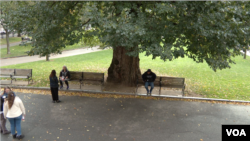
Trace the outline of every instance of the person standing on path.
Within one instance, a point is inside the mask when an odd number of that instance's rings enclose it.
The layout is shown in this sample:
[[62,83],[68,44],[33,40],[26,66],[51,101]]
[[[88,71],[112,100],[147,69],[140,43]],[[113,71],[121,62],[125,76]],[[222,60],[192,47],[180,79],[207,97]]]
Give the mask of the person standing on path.
[[57,102],[57,103],[61,102],[58,97],[58,86],[59,88],[58,83],[58,78],[56,76],[56,71],[54,70],[53,69],[49,77],[50,81],[50,86],[52,97],[52,101],[53,103]]
[[69,89],[69,86],[68,81],[70,78],[70,73],[65,65],[64,67],[63,65],[63,68],[61,72],[60,73],[60,86],[61,84],[60,89],[64,88],[63,87],[63,81],[65,81],[66,86],[67,84],[67,89]]
[[6,86],[3,94],[4,97],[5,95],[7,99],[8,96],[8,93],[11,91],[13,92],[16,97],[16,95],[11,89],[11,88],[7,86],[7,88]]
[[0,117],[0,127],[1,133],[6,134],[12,133],[11,132],[7,130],[6,125],[6,119],[4,117],[3,110],[4,104],[4,100],[8,97],[4,94],[6,94],[6,88],[4,88],[4,91],[1,96],[1,102]]
[[[151,69],[148,69],[142,76],[142,78],[145,83],[145,87],[147,91],[147,95],[149,95],[150,93],[150,96],[154,87],[154,82],[156,78],[156,74],[151,71]],[[151,88],[149,91],[148,87],[150,84]]]
[[[11,126],[11,133],[13,136],[13,138],[21,139],[24,138],[24,135],[22,135],[21,130],[21,124],[22,116],[24,120],[25,114],[25,108],[22,101],[19,97],[15,96],[13,92],[11,90],[8,94],[8,97],[4,103],[4,116],[5,120],[7,117],[9,121]],[[17,130],[17,134],[16,132]]]

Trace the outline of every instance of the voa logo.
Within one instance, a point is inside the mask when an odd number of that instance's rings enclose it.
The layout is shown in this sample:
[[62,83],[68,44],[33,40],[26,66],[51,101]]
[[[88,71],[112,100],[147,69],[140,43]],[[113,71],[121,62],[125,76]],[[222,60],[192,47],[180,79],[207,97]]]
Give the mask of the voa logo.
[[234,135],[232,136],[246,136],[246,134],[244,129],[239,130],[237,129],[226,129],[226,131],[228,136]]

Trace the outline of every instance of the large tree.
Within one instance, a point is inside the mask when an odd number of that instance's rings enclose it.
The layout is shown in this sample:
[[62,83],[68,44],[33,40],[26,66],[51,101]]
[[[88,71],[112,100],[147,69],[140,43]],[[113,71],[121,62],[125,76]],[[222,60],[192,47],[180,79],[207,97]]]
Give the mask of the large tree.
[[[171,61],[180,57],[187,57],[191,58],[198,63],[206,62],[213,70],[230,68],[230,63],[235,63],[232,58],[241,54],[240,52],[249,42],[249,19],[250,13],[249,2],[233,2],[223,1],[215,2],[211,1],[195,2],[182,1],[166,2],[144,2],[141,1],[137,2],[36,2],[36,8],[42,7],[31,15],[37,17],[36,27],[33,37],[36,41],[33,51],[54,53],[59,52],[61,48],[68,44],[79,42],[82,37],[93,39],[94,36],[98,36],[101,42],[105,45],[113,48],[113,58],[110,66],[108,70],[108,81],[114,81],[129,85],[134,85],[137,79],[141,74],[139,66],[139,53],[145,52],[147,56],[152,55],[153,59],[159,57],[165,61]],[[85,24],[91,24],[93,31],[83,31]]]
[[6,38],[7,50],[7,54],[10,54],[9,36],[9,35],[11,31],[12,30],[13,32],[13,29],[11,27],[12,24],[13,26],[13,20],[12,13],[15,9],[16,8],[14,4],[11,3],[13,2],[0,2],[0,23],[5,31],[6,32],[6,36],[5,40]]

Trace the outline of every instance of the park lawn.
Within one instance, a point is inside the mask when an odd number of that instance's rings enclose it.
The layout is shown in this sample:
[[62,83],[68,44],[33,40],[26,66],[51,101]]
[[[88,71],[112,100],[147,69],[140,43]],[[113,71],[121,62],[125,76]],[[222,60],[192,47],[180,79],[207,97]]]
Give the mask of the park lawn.
[[[23,46],[16,45],[18,46],[14,46],[10,47],[10,50],[11,54],[7,54],[7,48],[5,48],[1,49],[1,58],[6,58],[10,57],[23,56],[28,54],[26,52],[30,50],[31,49],[31,45]],[[76,45],[68,46],[65,48],[62,49],[64,50],[68,50],[82,48],[86,47],[85,45],[81,44],[74,44]]]
[[[229,99],[246,100],[250,101],[250,87],[249,83],[250,67],[250,58],[248,55],[246,60],[241,56],[236,57],[235,60],[237,64],[231,64],[232,69],[217,70],[217,72],[212,71],[206,63],[197,63],[192,60],[188,58],[181,58],[171,61],[167,61],[165,62],[157,58],[153,61],[151,57],[144,56],[144,54],[140,54],[140,66],[142,73],[150,68],[158,75],[172,76],[177,77],[185,77],[186,83],[186,90],[189,92],[194,92],[198,94],[205,96],[203,97],[216,98]],[[97,52],[74,56],[55,59],[53,59],[49,62],[44,61],[40,61],[2,67],[3,68],[12,68],[33,69],[34,86],[42,87],[49,86],[49,81],[48,77],[52,69],[55,69],[57,72],[57,76],[63,65],[66,65],[70,71],[74,71],[103,72],[107,75],[107,70],[111,62],[112,56],[112,50],[105,50]]]
[[[10,37],[9,39],[9,43],[21,42],[21,37]],[[0,45],[6,45],[7,43],[5,37],[4,39],[0,39]]]

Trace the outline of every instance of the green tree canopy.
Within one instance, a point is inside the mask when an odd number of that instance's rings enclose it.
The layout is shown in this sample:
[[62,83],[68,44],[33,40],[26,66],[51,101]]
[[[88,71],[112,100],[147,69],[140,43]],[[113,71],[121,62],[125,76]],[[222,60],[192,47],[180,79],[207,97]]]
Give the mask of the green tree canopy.
[[[92,40],[94,36],[98,36],[100,40],[104,45],[113,47],[114,51],[112,63],[108,71],[109,77],[126,83],[134,83],[139,76],[140,72],[138,54],[145,51],[147,56],[152,55],[153,59],[159,57],[165,61],[171,61],[180,57],[186,56],[199,63],[206,62],[213,70],[220,69],[230,68],[230,63],[234,63],[233,57],[241,54],[240,51],[249,43],[250,3],[245,1],[238,1],[234,2],[228,1],[220,1],[216,2],[212,1],[193,2],[185,1],[178,1],[144,2],[140,1],[136,2],[79,2],[34,2],[34,5],[21,9],[18,13],[26,17],[24,22],[29,28],[27,29],[35,40],[31,54],[42,54],[59,53],[62,47],[78,42],[84,37]],[[91,24],[93,30],[85,31],[84,26]]]

